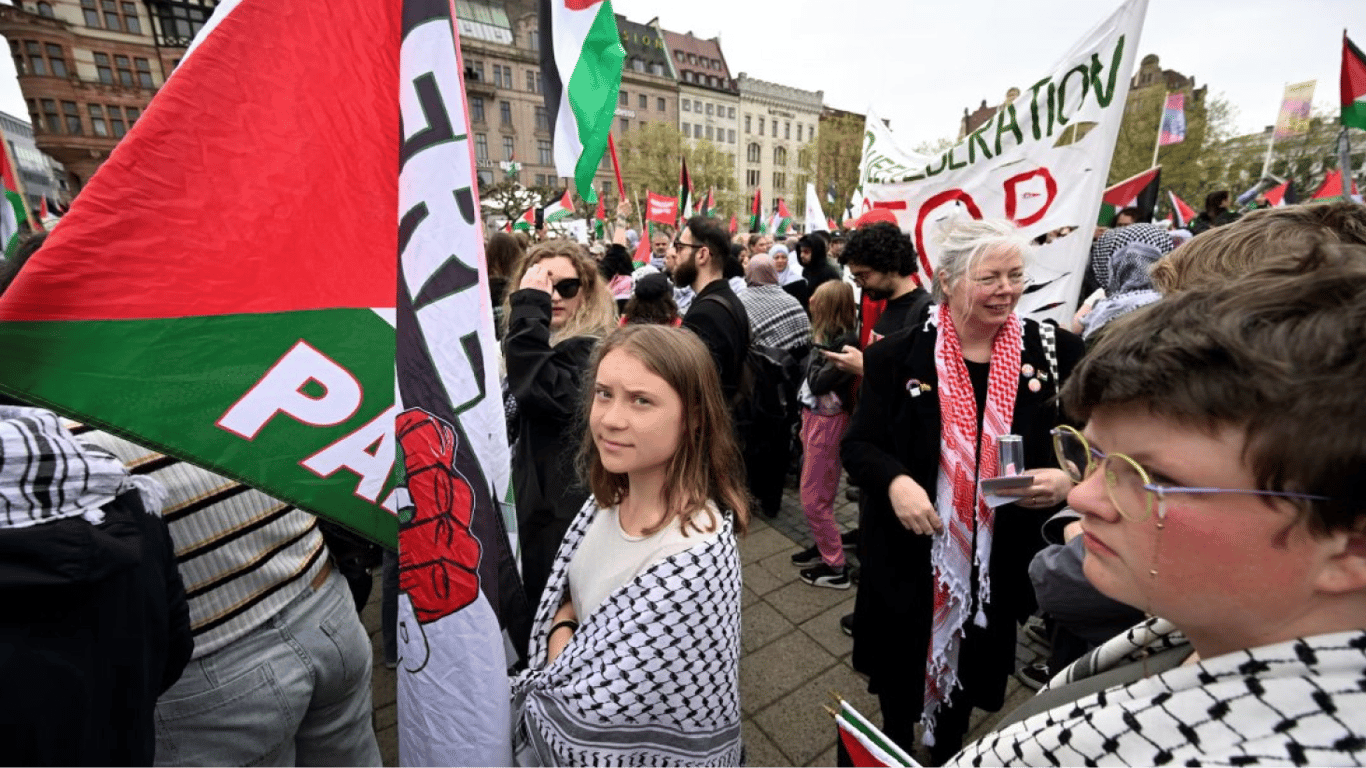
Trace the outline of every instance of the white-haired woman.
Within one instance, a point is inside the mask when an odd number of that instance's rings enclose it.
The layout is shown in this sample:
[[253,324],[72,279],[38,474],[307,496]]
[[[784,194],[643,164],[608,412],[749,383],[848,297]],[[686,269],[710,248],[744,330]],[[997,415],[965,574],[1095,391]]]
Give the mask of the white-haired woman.
[[1060,378],[1066,378],[1084,350],[1080,338],[1018,316],[1014,310],[1027,282],[1025,262],[1032,245],[1009,221],[962,221],[946,232],[932,289],[937,302],[923,325],[885,339],[865,352],[865,382],[842,448],[843,465],[864,493],[862,575],[854,613],[854,667],[870,677],[869,690],[879,696],[887,734],[909,750],[917,721],[925,724],[925,741],[936,764],[958,750],[972,707],[994,710],[1002,707],[1006,680],[1013,670],[1015,623],[1032,612],[1034,603],[1026,566],[1041,545],[1040,525],[1071,490],[1071,481],[1058,469],[1029,469],[1033,482],[1013,492],[1020,501],[991,510],[979,495],[978,480],[997,476],[997,439],[1004,434],[1022,435],[1025,467],[1052,467],[1050,431],[1061,418],[1054,402]]

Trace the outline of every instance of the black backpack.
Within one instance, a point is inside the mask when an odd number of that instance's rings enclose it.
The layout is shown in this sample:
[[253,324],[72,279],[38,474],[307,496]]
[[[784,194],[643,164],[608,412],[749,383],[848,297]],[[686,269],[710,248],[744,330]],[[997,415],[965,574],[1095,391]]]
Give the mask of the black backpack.
[[745,329],[748,342],[740,367],[740,376],[737,388],[729,403],[738,435],[745,436],[757,425],[761,428],[791,423],[798,416],[798,389],[802,374],[801,366],[795,357],[784,349],[754,343],[752,330],[728,302],[718,296],[708,296],[701,300],[713,300],[724,306],[733,319]]

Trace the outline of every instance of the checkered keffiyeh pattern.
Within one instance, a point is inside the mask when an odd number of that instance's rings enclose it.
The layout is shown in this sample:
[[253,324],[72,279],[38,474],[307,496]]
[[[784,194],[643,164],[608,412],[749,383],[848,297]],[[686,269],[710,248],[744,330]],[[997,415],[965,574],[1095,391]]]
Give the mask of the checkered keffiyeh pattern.
[[798,300],[776,285],[759,285],[750,287],[738,295],[745,308],[752,327],[754,344],[788,350],[812,343],[812,333],[809,319]]
[[945,530],[934,538],[931,548],[934,577],[934,609],[931,640],[927,653],[923,716],[925,744],[933,746],[935,717],[940,706],[958,686],[959,653],[973,600],[970,590],[970,575],[975,562],[979,573],[976,615],[971,619],[979,626],[986,626],[985,606],[990,600],[989,566],[993,541],[994,513],[979,496],[977,480],[997,476],[997,438],[1009,432],[1014,410],[1023,345],[1023,323],[1013,312],[995,335],[991,354],[985,412],[982,421],[980,460],[976,449],[979,442],[976,398],[948,305],[943,303],[934,314],[939,330],[934,347],[942,418],[940,462],[934,506]]
[[[968,746],[947,764],[960,766],[1124,765],[1366,765],[1366,632],[1356,630],[1310,637],[1222,655],[1104,690],[1021,720]],[[1153,653],[1185,645],[1185,640],[1168,621],[1153,617],[1084,657],[1054,680],[1051,688],[1135,662]]]
[[92,523],[103,522],[102,507],[133,486],[123,465],[107,452],[81,445],[63,425],[57,415],[48,410],[28,407],[0,406],[0,528],[23,528],[68,518],[83,517]]

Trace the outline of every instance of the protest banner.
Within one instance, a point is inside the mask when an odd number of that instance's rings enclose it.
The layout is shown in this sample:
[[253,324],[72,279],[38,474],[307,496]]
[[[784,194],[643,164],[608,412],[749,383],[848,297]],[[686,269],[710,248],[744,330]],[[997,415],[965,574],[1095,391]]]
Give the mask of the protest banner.
[[1021,316],[1070,320],[1083,278],[1095,222],[1125,104],[1147,5],[1146,0],[1129,0],[1080,39],[1048,74],[1030,83],[1013,102],[1003,105],[992,119],[920,168],[889,168],[892,181],[869,165],[863,191],[871,206],[892,210],[901,228],[912,235],[919,256],[922,277],[931,276],[937,259],[937,235],[943,226],[957,217],[1013,219],[1030,238],[1066,226],[1078,229],[1035,250],[1029,270],[1032,281],[1018,305]]

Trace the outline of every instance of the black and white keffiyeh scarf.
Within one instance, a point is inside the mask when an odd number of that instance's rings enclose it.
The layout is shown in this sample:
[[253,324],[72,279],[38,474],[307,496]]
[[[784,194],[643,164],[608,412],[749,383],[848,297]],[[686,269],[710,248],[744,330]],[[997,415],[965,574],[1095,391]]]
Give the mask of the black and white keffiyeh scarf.
[[741,565],[730,515],[719,515],[720,536],[651,565],[608,598],[583,621],[562,654],[546,667],[548,628],[568,589],[567,568],[598,508],[591,496],[565,535],[537,612],[530,643],[532,668],[512,680],[513,699],[525,701],[513,730],[523,726],[539,749],[542,765],[740,765],[741,756],[741,723],[738,676],[740,643]]
[[[1357,630],[1317,636],[1221,655],[1103,690],[1016,722],[971,744],[951,760],[948,765],[1366,765],[1366,631]],[[1096,649],[1054,678],[1049,690],[1140,660],[1166,650],[1186,646],[1185,638],[1165,619],[1151,618]]]
[[0,406],[0,528],[18,529],[68,518],[81,517],[96,525],[104,520],[102,507],[133,486],[123,465],[110,454],[78,443],[56,414],[45,409],[16,406]]

